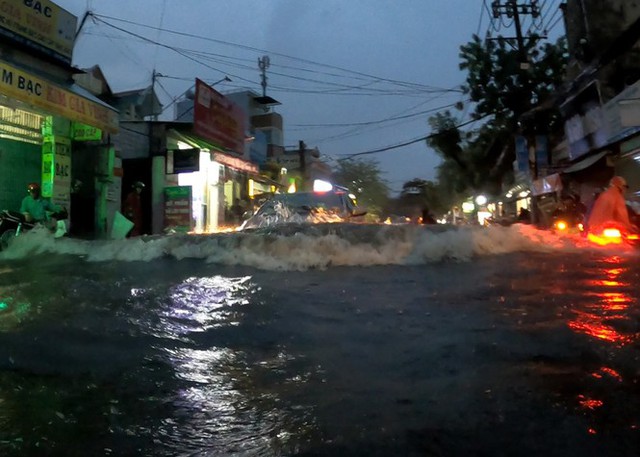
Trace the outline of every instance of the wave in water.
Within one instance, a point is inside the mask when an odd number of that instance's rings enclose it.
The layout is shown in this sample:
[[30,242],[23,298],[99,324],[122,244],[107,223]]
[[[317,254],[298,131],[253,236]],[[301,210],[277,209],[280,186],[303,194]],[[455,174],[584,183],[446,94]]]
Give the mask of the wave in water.
[[[179,259],[205,259],[209,262],[231,265],[243,265],[269,270],[303,270],[336,266],[411,265],[446,260],[467,261],[476,256],[502,254],[520,251],[541,252],[559,251],[574,252],[586,249],[601,250],[577,235],[561,235],[519,224],[508,227],[466,227],[444,226],[339,224],[292,224],[250,231],[202,235],[180,234],[105,241],[90,241],[67,238],[55,239],[45,230],[33,230],[17,238],[8,250],[0,253],[0,259],[18,259],[46,253],[78,255],[91,262],[115,261],[151,261],[164,257]],[[622,248],[616,247],[617,254]]]

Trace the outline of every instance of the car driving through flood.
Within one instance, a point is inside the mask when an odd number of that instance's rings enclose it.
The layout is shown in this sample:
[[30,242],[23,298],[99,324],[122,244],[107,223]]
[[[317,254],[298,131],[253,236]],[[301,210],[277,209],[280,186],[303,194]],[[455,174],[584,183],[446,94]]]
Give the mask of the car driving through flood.
[[339,190],[333,190],[324,192],[301,192],[281,194],[277,194],[266,202],[240,226],[240,230],[251,229],[288,223],[324,223],[347,222],[363,222],[366,210],[358,206],[348,192]]

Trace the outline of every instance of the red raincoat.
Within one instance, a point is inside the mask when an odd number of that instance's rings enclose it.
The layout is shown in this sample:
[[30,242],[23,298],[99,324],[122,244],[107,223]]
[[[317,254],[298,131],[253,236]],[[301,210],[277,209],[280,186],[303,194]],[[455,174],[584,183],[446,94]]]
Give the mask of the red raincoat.
[[123,214],[135,224],[127,236],[139,236],[142,232],[142,213],[140,195],[136,190],[132,190],[127,196],[123,205]]
[[595,230],[607,223],[614,222],[622,224],[627,228],[631,228],[631,225],[623,194],[620,189],[615,186],[611,186],[599,195],[594,204],[587,223],[590,230]]

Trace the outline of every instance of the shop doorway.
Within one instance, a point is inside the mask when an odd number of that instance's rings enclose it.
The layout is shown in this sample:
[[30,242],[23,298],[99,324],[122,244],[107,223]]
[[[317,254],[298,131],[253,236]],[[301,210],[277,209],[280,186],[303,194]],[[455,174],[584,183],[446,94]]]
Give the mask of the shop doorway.
[[140,159],[123,159],[122,164],[123,171],[122,184],[122,190],[121,207],[128,194],[132,191],[132,187],[135,182],[140,181],[144,183],[145,187],[141,194],[142,221],[143,221],[141,232],[143,234],[152,234],[152,229],[151,225],[152,217],[151,192],[152,174],[152,158],[142,158]]

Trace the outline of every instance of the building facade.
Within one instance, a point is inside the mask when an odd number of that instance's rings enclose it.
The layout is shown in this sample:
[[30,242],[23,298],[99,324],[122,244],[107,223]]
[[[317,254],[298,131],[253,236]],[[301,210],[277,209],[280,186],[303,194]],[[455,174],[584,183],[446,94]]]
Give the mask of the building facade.
[[[33,9],[28,2],[15,2],[14,6],[3,11],[3,21],[0,25],[0,150],[0,207],[17,211],[26,193],[27,182],[41,183],[42,195],[70,211],[72,231],[82,227],[91,232],[104,230],[105,220],[93,210],[103,202],[90,191],[91,204],[87,205],[80,193],[81,186],[72,184],[81,182],[94,189],[100,182],[109,180],[109,137],[118,131],[118,113],[114,108],[97,98],[74,82],[73,76],[81,71],[71,67],[77,18],[50,1],[44,1],[44,9]],[[86,162],[94,163],[92,167],[83,167]]]

